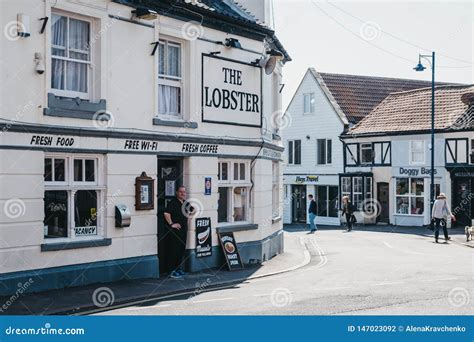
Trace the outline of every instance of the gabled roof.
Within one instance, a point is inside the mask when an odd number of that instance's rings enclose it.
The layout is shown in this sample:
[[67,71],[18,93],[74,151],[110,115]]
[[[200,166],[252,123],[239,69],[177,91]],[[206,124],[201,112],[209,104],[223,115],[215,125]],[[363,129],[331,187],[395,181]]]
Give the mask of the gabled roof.
[[[429,132],[431,128],[431,87],[408,91],[395,93],[391,94],[384,100],[367,116],[345,134],[347,136],[362,136],[382,134],[400,134],[406,132]],[[451,86],[437,86],[435,89],[435,128],[438,131],[457,130],[474,130],[474,114],[473,107],[474,85],[453,85]]]
[[[337,104],[336,111],[340,110],[350,123],[354,124],[358,122],[368,114],[391,93],[427,87],[431,86],[431,82],[425,81],[406,79],[382,77],[367,76],[327,73],[317,72],[314,68],[310,68],[311,72],[318,81],[323,89],[328,92],[335,103]],[[439,85],[445,85],[448,83],[436,83]]]

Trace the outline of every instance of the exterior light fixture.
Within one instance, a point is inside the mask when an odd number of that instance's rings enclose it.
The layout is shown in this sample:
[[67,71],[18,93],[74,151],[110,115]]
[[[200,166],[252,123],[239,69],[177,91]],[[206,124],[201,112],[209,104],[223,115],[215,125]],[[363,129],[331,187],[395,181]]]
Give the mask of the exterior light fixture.
[[157,12],[146,8],[142,8],[140,7],[133,10],[132,9],[132,13],[136,18],[146,20],[153,20],[157,18],[158,16]]
[[412,69],[418,72],[421,72],[425,70],[426,68],[421,62],[421,55],[419,58],[419,63]]
[[242,49],[242,48],[241,44],[239,40],[234,38],[226,38],[223,44],[227,47],[230,48],[235,48]]
[[277,60],[281,60],[285,57],[284,56],[282,52],[275,49],[271,49],[265,52],[271,57],[275,57]]

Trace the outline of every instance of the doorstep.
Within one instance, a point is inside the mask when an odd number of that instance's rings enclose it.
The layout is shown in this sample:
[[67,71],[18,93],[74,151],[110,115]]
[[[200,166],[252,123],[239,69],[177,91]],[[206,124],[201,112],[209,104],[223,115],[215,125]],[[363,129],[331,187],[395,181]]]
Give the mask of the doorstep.
[[309,263],[310,259],[309,253],[304,246],[301,238],[284,233],[285,252],[259,265],[246,266],[243,270],[230,272],[226,269],[212,269],[197,273],[189,274],[179,280],[163,277],[157,279],[125,280],[110,283],[96,284],[71,288],[21,295],[17,297],[13,296],[6,296],[0,297],[0,315],[35,315],[84,314],[107,310],[112,307],[133,305],[134,302],[148,300],[153,301],[164,297],[183,296],[191,297],[199,293],[221,287],[241,283],[250,279],[260,278],[291,271],[304,266]]

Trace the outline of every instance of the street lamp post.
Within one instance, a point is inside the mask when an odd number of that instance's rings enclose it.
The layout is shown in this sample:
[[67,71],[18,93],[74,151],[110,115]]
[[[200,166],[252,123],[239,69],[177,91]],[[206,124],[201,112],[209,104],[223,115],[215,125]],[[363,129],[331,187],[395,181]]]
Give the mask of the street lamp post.
[[431,62],[430,64],[432,73],[431,96],[431,169],[430,200],[430,214],[434,203],[435,191],[434,175],[435,165],[435,104],[435,52],[433,51],[431,55],[425,55],[419,54],[419,62],[417,66],[413,68],[416,71],[423,71],[427,68],[423,66],[421,62],[421,58],[426,58],[429,63],[429,58],[431,58]]

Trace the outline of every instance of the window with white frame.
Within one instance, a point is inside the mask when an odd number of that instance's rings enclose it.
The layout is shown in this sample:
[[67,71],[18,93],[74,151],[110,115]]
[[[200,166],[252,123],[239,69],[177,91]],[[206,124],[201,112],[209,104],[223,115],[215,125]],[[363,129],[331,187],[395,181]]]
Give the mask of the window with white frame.
[[396,178],[396,214],[411,215],[423,215],[424,209],[424,178]]
[[361,144],[360,145],[360,158],[361,164],[372,164],[373,160],[373,153],[372,144],[370,143],[363,143]]
[[90,41],[92,20],[74,15],[66,15],[53,12],[51,20],[51,87],[53,92],[58,96],[71,97],[78,97],[82,99],[90,99],[91,95],[91,56],[92,54]]
[[272,215],[274,218],[280,216],[280,212],[279,191],[279,162],[275,161],[273,162],[272,163]]
[[98,236],[102,235],[103,206],[104,190],[99,172],[102,160],[100,156],[76,156],[55,154],[46,156],[44,160],[44,180],[45,184],[44,203],[44,239],[67,238],[72,239],[82,237]]
[[317,139],[317,164],[320,165],[331,164],[332,162],[332,140],[330,139]]
[[301,164],[301,140],[292,140],[288,141],[288,164],[299,165]]
[[423,164],[425,161],[425,141],[421,140],[412,140],[414,141],[410,141],[410,163],[413,164]]
[[373,197],[373,190],[372,188],[373,180],[372,176],[366,176],[353,175],[349,176],[345,176],[341,177],[341,197],[348,196],[354,206],[355,206],[356,210],[363,211],[367,210],[367,208],[364,208],[364,201],[370,201]]
[[304,95],[303,93],[304,110],[304,114],[311,114],[315,112],[315,94],[313,93],[305,93]]
[[354,177],[352,178],[353,182],[353,189],[352,187],[353,193],[353,204],[358,210],[362,210],[363,198],[363,177]]
[[158,114],[165,117],[182,119],[182,45],[179,43],[166,40],[159,40],[158,57]]
[[251,185],[250,178],[250,163],[247,161],[242,161],[234,160],[232,161],[221,161],[218,163],[219,167],[219,172],[218,176],[219,186],[218,192],[219,196],[218,203],[218,223],[249,222],[249,193]]
[[342,177],[341,180],[341,197],[348,196],[346,197],[351,198],[351,178],[349,177]]

